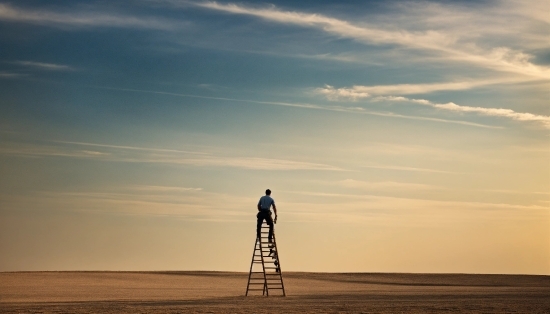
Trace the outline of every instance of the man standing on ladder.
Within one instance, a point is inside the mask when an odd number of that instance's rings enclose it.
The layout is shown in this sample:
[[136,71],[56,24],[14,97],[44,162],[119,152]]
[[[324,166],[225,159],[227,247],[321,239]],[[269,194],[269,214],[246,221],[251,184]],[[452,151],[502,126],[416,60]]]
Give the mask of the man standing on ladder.
[[[268,242],[272,243],[273,235],[273,225],[277,220],[277,211],[276,207],[275,202],[271,196],[271,190],[267,189],[265,192],[266,195],[262,196],[259,201],[257,207],[258,211],[257,218],[257,237],[261,239],[261,226],[264,219],[269,226],[269,231]],[[273,221],[271,214],[270,208],[272,206],[275,214],[275,218]]]

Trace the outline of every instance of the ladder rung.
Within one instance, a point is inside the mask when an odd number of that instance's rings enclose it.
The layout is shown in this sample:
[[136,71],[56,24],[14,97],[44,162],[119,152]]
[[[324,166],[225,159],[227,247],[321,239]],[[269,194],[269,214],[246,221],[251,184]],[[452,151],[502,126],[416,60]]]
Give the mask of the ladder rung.
[[264,289],[248,289],[248,291],[264,291]]

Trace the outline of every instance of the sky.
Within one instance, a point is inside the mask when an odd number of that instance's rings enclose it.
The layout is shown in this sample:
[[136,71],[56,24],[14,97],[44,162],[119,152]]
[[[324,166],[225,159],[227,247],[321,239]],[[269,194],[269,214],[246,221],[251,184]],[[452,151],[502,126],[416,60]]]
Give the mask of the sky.
[[255,240],[256,204],[267,188],[272,189],[278,212],[276,236],[282,271],[550,274],[550,1],[251,1],[245,2],[164,0],[106,1],[0,1],[0,271],[69,270],[193,270],[248,271]]

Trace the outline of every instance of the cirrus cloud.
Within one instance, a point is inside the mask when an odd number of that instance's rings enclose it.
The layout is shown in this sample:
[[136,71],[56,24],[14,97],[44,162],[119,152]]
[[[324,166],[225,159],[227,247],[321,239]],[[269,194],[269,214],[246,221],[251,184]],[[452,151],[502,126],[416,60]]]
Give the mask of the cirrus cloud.
[[374,102],[380,101],[393,102],[405,102],[423,105],[448,111],[466,113],[475,113],[487,116],[502,117],[518,121],[527,121],[540,123],[546,128],[550,128],[550,116],[538,115],[530,113],[526,113],[516,112],[512,109],[476,107],[458,105],[452,102],[443,104],[437,103],[424,99],[409,98],[401,96],[376,96],[374,97],[370,94],[389,92],[393,91],[396,92],[403,88],[402,94],[406,94],[420,91],[430,89],[436,90],[440,88],[449,88],[449,86],[456,88],[461,88],[465,85],[458,83],[456,84],[451,83],[447,84],[424,84],[412,85],[404,84],[388,86],[355,86],[351,88],[338,88],[328,85],[322,88],[317,88],[315,91],[330,100],[347,100],[356,101],[362,99],[369,99]]

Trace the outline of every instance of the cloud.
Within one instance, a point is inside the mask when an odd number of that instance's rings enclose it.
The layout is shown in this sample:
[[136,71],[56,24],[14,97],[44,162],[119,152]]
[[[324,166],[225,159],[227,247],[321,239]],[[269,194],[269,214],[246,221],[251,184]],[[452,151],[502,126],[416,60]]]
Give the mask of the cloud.
[[283,102],[259,101],[254,100],[240,99],[221,97],[215,97],[195,95],[146,90],[126,89],[96,86],[96,88],[129,92],[149,93],[156,94],[173,96],[220,100],[241,102],[288,107],[317,110],[331,111],[348,113],[381,116],[391,118],[395,118],[416,120],[429,121],[443,123],[448,123],[471,126],[485,128],[502,128],[499,127],[476,123],[466,121],[416,116],[396,114],[391,112],[384,112],[368,111],[361,107],[337,106],[324,106],[312,104],[289,103]]
[[442,173],[448,173],[455,174],[456,172],[445,171],[432,169],[422,168],[411,167],[391,166],[362,166],[366,168],[385,169],[393,170],[408,171],[421,172]]
[[[367,223],[388,224],[394,227],[398,225],[409,225],[414,222],[418,226],[446,223],[455,224],[459,221],[478,221],[482,219],[494,220],[496,217],[516,222],[525,219],[547,219],[547,205],[531,205],[479,202],[445,201],[416,198],[381,196],[363,193],[359,194],[347,194],[301,191],[278,191],[279,204],[284,204],[285,221],[314,221],[356,223]],[[163,187],[156,191],[152,188],[136,189],[132,186],[110,186],[95,190],[55,191],[29,192],[24,195],[10,194],[0,194],[3,205],[11,210],[24,211],[31,209],[51,212],[60,211],[99,212],[97,213],[177,217],[188,220],[229,221],[250,221],[254,214],[248,208],[258,200],[252,197],[197,190],[180,190]],[[301,196],[296,199],[292,194]],[[224,204],[223,209],[218,204]]]
[[26,76],[26,74],[16,73],[10,72],[0,71],[0,78],[17,78],[21,77]]
[[[314,28],[339,37],[348,38],[367,44],[382,45],[395,44],[406,48],[437,53],[439,57],[448,60],[468,63],[494,70],[514,73],[544,79],[550,79],[550,68],[533,64],[530,60],[534,57],[524,52],[503,46],[482,48],[474,42],[469,33],[456,32],[456,28],[447,32],[428,28],[423,30],[412,31],[402,28],[397,30],[393,24],[393,29],[384,29],[363,23],[359,24],[319,14],[280,10],[273,6],[266,8],[256,8],[243,5],[231,4],[222,4],[215,2],[207,1],[196,4],[201,7],[233,14],[248,15],[279,23]],[[480,19],[473,12],[461,12],[466,15],[469,13],[472,18]],[[443,15],[449,12],[438,10]]]
[[415,183],[397,182],[392,181],[374,182],[369,182],[361,181],[350,179],[339,181],[335,183],[339,185],[348,188],[358,189],[365,190],[389,190],[426,190],[441,189],[443,188],[431,185]]
[[100,152],[96,151],[84,150],[79,151],[87,155],[94,156],[105,156],[110,155],[110,153]]
[[175,186],[165,186],[143,185],[133,185],[135,186],[129,186],[124,188],[126,189],[136,191],[158,192],[180,192],[197,191],[201,191],[204,189],[200,188],[181,187]]
[[[293,194],[299,196],[285,202],[285,208],[294,208],[286,214],[294,221],[324,221],[332,223],[338,222],[347,223],[362,223],[387,225],[393,228],[400,226],[411,226],[412,222],[416,227],[434,225],[440,226],[444,224],[455,225],[459,222],[476,223],[483,220],[492,221],[497,217],[501,220],[508,220],[515,223],[524,220],[530,220],[547,219],[548,206],[532,204],[517,204],[486,202],[451,201],[420,198],[385,196],[378,196],[373,193],[363,192],[356,194],[333,193],[294,190],[292,191],[278,191],[285,194],[285,198],[289,198]],[[311,201],[300,201],[305,198]]]
[[39,62],[31,61],[15,61],[10,63],[21,65],[26,67],[30,67],[42,70],[59,71],[72,71],[76,70],[74,68],[67,65],[48,63]]
[[49,145],[31,145],[23,144],[3,143],[0,149],[0,154],[28,157],[40,157],[44,156],[61,157],[86,158],[104,158],[111,155],[111,154],[104,152],[92,151],[88,150],[70,149]]
[[[365,92],[368,90],[380,93],[392,91],[399,91],[399,87],[403,86],[405,90],[404,94],[413,90],[417,91],[421,89],[425,89],[425,85],[392,85],[385,88],[382,86],[373,86],[371,90],[367,85],[360,88],[345,88],[337,89],[327,84],[325,87],[316,89],[316,92],[326,97],[330,100],[337,100],[348,99],[354,101],[361,99],[369,98],[373,101],[406,102],[429,106],[439,109],[456,112],[465,113],[475,113],[487,116],[499,117],[503,117],[518,121],[539,122],[546,128],[550,128],[550,116],[537,115],[530,113],[522,113],[516,112],[510,109],[463,106],[451,102],[444,104],[435,103],[425,99],[417,99],[400,96],[383,96],[371,97],[371,94]],[[438,84],[432,84],[437,86]]]
[[[383,196],[368,194],[353,194],[331,193],[304,191],[284,191],[287,193],[332,198],[341,199],[346,199],[350,201],[357,200],[362,200],[356,205],[361,205],[367,207],[375,207],[379,206],[381,201],[385,203],[384,209],[392,209],[393,206],[397,206],[403,209],[410,209],[414,208],[419,209],[424,206],[428,206],[436,210],[441,210],[444,208],[454,208],[459,210],[468,209],[492,209],[515,210],[528,210],[541,211],[542,214],[547,215],[548,207],[537,205],[511,204],[503,203],[481,202],[457,201],[449,201],[403,197]],[[334,206],[334,203],[327,203],[332,210],[343,207]],[[318,199],[318,203],[325,203],[322,199]],[[367,200],[371,205],[364,204]]]
[[133,146],[117,145],[102,144],[94,143],[81,142],[67,141],[51,141],[55,143],[70,144],[84,146],[100,147],[127,150],[149,151],[150,152],[170,152],[174,153],[197,154],[209,154],[204,152],[190,151],[183,150],[167,149],[156,148],[142,147]]
[[[486,189],[488,190],[484,190],[484,191],[496,193],[511,194],[529,194],[546,195],[550,195],[550,192],[534,191],[524,191],[516,190],[496,189]],[[543,202],[547,202],[549,201],[545,201]]]
[[357,100],[369,97],[375,95],[397,95],[424,94],[442,91],[451,91],[468,90],[474,88],[497,84],[505,84],[532,81],[531,79],[519,78],[505,78],[503,79],[490,79],[474,80],[454,82],[431,83],[423,84],[405,84],[383,85],[364,86],[360,85],[355,85],[351,87],[338,88],[328,85],[322,88],[315,89],[316,93],[326,96],[329,100]]
[[225,166],[259,170],[318,170],[341,171],[345,169],[324,164],[277,159],[260,158],[250,157],[217,157],[215,158],[189,159],[183,159],[172,161],[175,163],[202,166]]
[[[80,158],[92,158],[102,161],[136,163],[151,163],[173,165],[182,165],[200,167],[229,167],[253,170],[309,170],[332,171],[346,171],[339,167],[318,163],[282,159],[245,156],[221,156],[203,152],[195,152],[179,150],[102,144],[92,143],[61,141],[52,141],[58,145],[3,144],[0,148],[0,154],[13,155],[27,157],[41,157],[46,156]],[[75,148],[75,146],[104,147],[103,151],[92,151]]]
[[[163,194],[153,188],[137,189],[125,186],[112,186],[107,189],[71,191],[42,191],[34,192],[24,195],[0,195],[3,203],[13,210],[27,210],[31,208],[37,210],[46,210],[50,212],[61,211],[94,212],[98,213],[121,214],[137,216],[169,216],[192,220],[225,221],[223,222],[249,220],[255,214],[246,209],[257,200],[252,198],[220,193],[209,192],[201,190],[170,190],[164,189]],[[223,208],[218,204],[224,204]]]
[[461,106],[451,102],[446,104],[435,104],[431,102],[427,104],[439,109],[448,110],[458,112],[472,112],[477,113],[488,116],[503,117],[510,118],[514,120],[521,121],[533,121],[542,123],[546,128],[550,128],[550,116],[545,116],[528,113],[519,113],[514,111],[510,109],[494,108],[473,107],[467,106]]
[[125,15],[120,15],[104,13],[95,13],[83,11],[65,12],[56,12],[43,9],[28,9],[20,8],[4,3],[0,3],[0,21],[26,23],[50,26],[59,26],[64,27],[68,26],[77,27],[107,27],[140,28],[166,30],[173,29],[176,25],[174,22],[155,18],[145,17],[137,17]]

